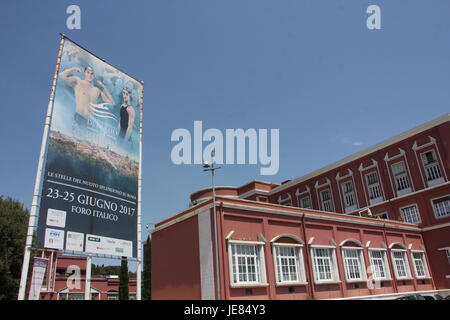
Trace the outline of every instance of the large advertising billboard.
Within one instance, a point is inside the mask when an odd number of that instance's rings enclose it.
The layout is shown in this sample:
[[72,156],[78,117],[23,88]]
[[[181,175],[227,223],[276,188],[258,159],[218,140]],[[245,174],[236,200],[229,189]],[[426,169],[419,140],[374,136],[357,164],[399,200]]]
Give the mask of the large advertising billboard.
[[137,257],[137,217],[139,164],[140,158],[140,124],[142,113],[143,84],[105,62],[69,40],[64,38],[55,91],[42,189],[37,236],[38,246],[45,248],[116,256]]

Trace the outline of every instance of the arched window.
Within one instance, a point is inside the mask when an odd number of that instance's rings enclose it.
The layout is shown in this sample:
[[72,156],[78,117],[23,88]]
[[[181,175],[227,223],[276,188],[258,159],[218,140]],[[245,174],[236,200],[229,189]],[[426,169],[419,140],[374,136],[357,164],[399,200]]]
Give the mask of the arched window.
[[301,285],[306,284],[306,278],[304,264],[303,251],[304,241],[294,235],[286,234],[278,236],[271,240],[275,270],[276,282],[277,285]]
[[342,254],[345,271],[346,279],[347,282],[358,282],[367,280],[366,269],[364,260],[363,255],[363,246],[361,242],[357,240],[353,239],[348,239],[341,243]]
[[411,272],[407,256],[407,248],[404,244],[397,242],[398,243],[393,243],[389,246],[391,251],[391,258],[393,263],[395,278],[399,280],[411,279]]
[[388,264],[386,252],[387,250],[384,248],[369,248],[370,270],[371,271],[367,271],[372,274],[373,279],[378,280],[390,280],[391,278],[389,269]]

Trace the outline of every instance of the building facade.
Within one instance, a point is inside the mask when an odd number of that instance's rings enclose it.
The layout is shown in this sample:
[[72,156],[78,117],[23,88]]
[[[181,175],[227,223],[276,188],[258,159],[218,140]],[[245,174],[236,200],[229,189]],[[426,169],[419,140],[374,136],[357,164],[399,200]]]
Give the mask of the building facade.
[[[210,189],[200,190],[191,195],[192,207],[157,224],[152,232],[152,291],[154,299],[298,299],[316,299],[360,297],[386,297],[400,293],[450,289],[450,114],[434,120],[305,176],[279,185],[256,180],[240,187],[216,187],[216,220],[213,215]],[[214,240],[217,228],[217,249]]]

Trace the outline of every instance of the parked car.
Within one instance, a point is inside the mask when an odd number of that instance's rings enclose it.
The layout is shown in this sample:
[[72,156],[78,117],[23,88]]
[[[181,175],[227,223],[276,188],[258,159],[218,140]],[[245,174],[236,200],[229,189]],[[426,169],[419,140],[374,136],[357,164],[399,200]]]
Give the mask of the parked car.
[[424,297],[418,294],[414,294],[412,295],[407,295],[396,298],[396,300],[427,300]]
[[443,300],[443,298],[439,295],[423,295],[424,299],[427,300]]

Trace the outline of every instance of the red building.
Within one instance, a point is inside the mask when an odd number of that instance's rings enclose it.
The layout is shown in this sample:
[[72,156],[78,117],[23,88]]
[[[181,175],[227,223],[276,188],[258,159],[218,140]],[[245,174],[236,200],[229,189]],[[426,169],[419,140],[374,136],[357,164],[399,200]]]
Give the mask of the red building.
[[435,292],[439,290],[446,295],[450,287],[450,114],[441,117],[307,175],[279,185],[260,181],[254,181],[240,187],[216,187],[217,255],[211,189],[200,190],[191,195],[192,207],[157,224],[152,232],[152,297],[156,299],[316,299],[359,297],[385,298],[408,292]]
[[[59,253],[55,255],[48,255],[49,263],[41,292],[40,300],[84,300],[85,292],[86,258],[78,256],[64,256]],[[91,276],[90,286],[91,300],[118,300],[119,284],[119,276],[115,275],[109,276]],[[130,299],[136,299],[136,279],[129,278],[129,293]]]

